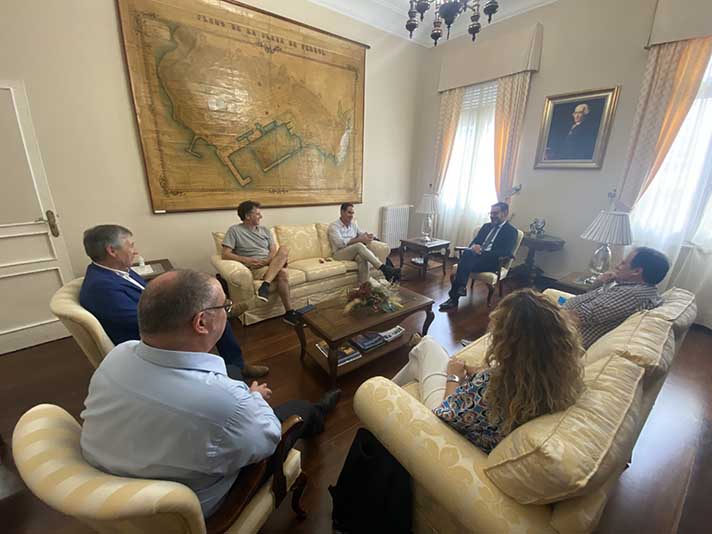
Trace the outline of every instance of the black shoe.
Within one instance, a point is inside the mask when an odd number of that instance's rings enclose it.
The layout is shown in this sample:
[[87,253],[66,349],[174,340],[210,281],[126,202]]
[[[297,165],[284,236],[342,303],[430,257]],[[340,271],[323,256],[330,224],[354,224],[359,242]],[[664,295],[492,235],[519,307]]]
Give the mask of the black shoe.
[[263,302],[267,302],[269,298],[269,292],[270,284],[267,282],[263,282],[258,290],[257,294],[257,298]]
[[282,318],[283,322],[291,326],[296,326],[300,320],[300,316],[293,310],[288,310]]
[[463,287],[458,287],[456,291],[456,295],[459,297],[463,297],[467,295],[467,290],[465,286],[461,286]]
[[269,373],[269,367],[262,365],[257,365],[245,364],[242,370],[242,374],[245,380],[261,378],[265,376]]
[[445,311],[451,309],[456,309],[458,306],[458,299],[449,298],[448,300],[439,305],[439,311]]
[[336,405],[342,393],[341,389],[334,389],[325,393],[315,405],[325,415],[329,413]]

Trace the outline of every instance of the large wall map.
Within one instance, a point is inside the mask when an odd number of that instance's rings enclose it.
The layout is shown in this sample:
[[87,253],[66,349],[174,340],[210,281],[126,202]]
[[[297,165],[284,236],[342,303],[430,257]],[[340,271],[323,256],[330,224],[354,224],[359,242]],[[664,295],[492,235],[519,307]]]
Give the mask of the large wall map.
[[255,199],[267,206],[290,206],[362,201],[362,177],[365,46],[234,2],[211,0],[118,0],[125,48],[153,209],[157,212],[232,208],[245,199]]

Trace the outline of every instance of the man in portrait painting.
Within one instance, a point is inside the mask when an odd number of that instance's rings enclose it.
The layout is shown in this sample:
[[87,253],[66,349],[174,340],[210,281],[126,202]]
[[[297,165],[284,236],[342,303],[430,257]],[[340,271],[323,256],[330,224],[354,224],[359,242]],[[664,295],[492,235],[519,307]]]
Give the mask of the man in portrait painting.
[[558,137],[553,131],[550,137],[551,145],[546,148],[546,159],[567,160],[592,160],[596,143],[600,121],[592,117],[590,104],[586,103],[580,103],[575,106],[572,116],[572,123],[557,129]]

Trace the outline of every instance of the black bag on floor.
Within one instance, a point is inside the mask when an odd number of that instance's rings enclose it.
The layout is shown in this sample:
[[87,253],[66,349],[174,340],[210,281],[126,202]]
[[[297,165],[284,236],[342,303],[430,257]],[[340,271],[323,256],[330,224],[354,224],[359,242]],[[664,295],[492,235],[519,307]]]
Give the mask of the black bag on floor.
[[334,529],[350,534],[380,533],[399,534],[410,534],[412,530],[412,516],[413,510],[411,480],[409,474],[388,451],[368,430],[361,428],[357,432],[346,459],[336,485],[329,487],[333,502],[332,520]]

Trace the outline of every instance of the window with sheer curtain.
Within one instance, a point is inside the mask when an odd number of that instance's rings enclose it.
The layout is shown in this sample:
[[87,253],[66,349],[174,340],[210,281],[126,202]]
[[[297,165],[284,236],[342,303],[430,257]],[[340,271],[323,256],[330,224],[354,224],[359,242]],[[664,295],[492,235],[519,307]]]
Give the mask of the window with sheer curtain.
[[494,176],[494,148],[495,114],[497,94],[497,81],[474,85],[466,88],[452,151],[439,200],[439,235],[455,245],[467,245],[471,241],[473,230],[487,220],[490,206],[497,201]]
[[664,251],[671,260],[672,267],[668,285],[684,288],[695,293],[698,310],[696,322],[712,328],[712,61],[710,61],[695,100],[657,175],[632,212],[631,222],[635,245],[646,245]]
[[695,100],[657,175],[632,212],[631,219],[635,244],[654,246],[666,252],[673,261],[678,257],[680,247],[686,244],[711,246],[712,239],[712,186],[712,62],[710,62]]

